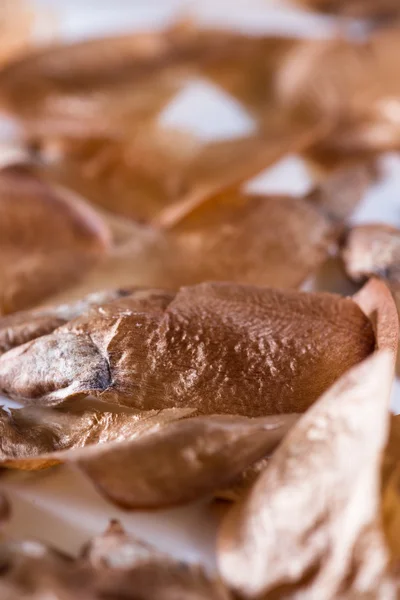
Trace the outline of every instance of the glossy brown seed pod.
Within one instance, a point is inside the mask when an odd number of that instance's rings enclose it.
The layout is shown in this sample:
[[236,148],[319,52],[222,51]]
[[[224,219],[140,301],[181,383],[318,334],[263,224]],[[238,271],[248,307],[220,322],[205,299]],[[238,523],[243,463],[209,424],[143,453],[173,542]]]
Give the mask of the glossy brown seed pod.
[[177,407],[191,407],[204,414],[225,413],[257,416],[287,412],[302,412],[312,404],[320,394],[350,367],[366,357],[375,347],[375,338],[370,321],[353,301],[333,294],[313,294],[223,283],[209,283],[182,289],[177,293],[150,290],[144,300],[132,295],[96,308],[54,331],[4,353],[0,358],[0,388],[2,392],[27,403],[54,405],[67,399],[89,394],[143,410]]

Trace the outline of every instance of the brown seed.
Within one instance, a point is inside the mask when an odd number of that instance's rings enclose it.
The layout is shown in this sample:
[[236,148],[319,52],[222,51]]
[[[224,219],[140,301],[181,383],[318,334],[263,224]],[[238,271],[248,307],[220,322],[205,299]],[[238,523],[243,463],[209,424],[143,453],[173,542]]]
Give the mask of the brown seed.
[[0,408],[0,430],[1,434],[0,451],[0,465],[13,469],[32,470],[47,468],[74,457],[74,450],[90,446],[131,440],[149,431],[155,432],[170,422],[188,417],[195,412],[190,409],[167,409],[162,411],[124,412],[117,413],[85,408],[73,411],[68,407],[59,410],[33,409],[12,409],[8,412]]
[[349,368],[367,356],[374,348],[375,340],[370,321],[352,300],[329,294],[313,294],[223,283],[210,283],[181,289],[177,294],[150,290],[144,300],[132,295],[96,308],[47,335],[12,349],[0,357],[0,390],[21,401],[43,405],[53,405],[69,398],[90,394],[142,410],[176,407],[191,407],[204,414],[223,413],[256,416],[286,412],[302,412],[314,402],[320,394]]
[[129,442],[87,448],[66,456],[65,460],[77,466],[106,498],[127,509],[152,509],[183,504],[212,494],[216,490],[228,485],[238,477],[241,472],[255,461],[272,452],[298,417],[290,415],[252,419],[236,416],[211,416],[195,417],[165,426],[160,431],[146,435]]

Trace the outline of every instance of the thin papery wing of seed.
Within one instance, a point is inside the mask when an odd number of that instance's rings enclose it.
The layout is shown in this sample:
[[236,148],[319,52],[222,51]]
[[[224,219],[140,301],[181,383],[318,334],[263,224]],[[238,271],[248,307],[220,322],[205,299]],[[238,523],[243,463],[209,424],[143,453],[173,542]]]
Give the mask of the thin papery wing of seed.
[[393,362],[395,362],[398,350],[399,334],[399,320],[395,302],[388,286],[383,282],[373,277],[366,283],[362,289],[353,296],[353,299],[370,320],[373,326],[375,334],[377,350],[388,350],[392,356]]
[[[12,64],[0,77],[0,103],[2,107],[22,121],[26,131],[39,136],[70,135],[80,137],[98,133],[126,138],[134,130],[134,126],[153,116],[185,81],[198,77],[209,80],[225,89],[245,105],[260,122],[268,114],[274,95],[274,77],[284,54],[297,41],[290,39],[280,39],[275,36],[250,36],[226,30],[200,29],[186,22],[166,30],[99,39],[65,45],[57,45],[34,53]],[[27,102],[27,92],[31,101]]]
[[248,466],[273,450],[297,419],[297,415],[284,415],[254,419],[237,416],[211,416],[193,417],[165,426],[157,432],[144,435],[130,441],[93,446],[58,454],[63,461],[74,465],[90,479],[102,495],[114,503],[128,509],[151,509],[179,505],[210,495],[217,489],[229,484]]
[[[290,287],[298,286],[327,259],[336,244],[342,228],[341,218],[355,207],[361,196],[369,176],[362,166],[342,170],[323,182],[306,198],[249,195],[240,192],[234,187],[217,194],[192,196],[189,200],[174,204],[160,214],[158,219],[168,228],[164,231],[124,221],[122,240],[116,240],[106,259],[90,272],[78,286],[57,297],[56,301],[66,301],[106,287],[139,285],[177,288],[207,280],[229,280],[243,283]],[[159,209],[146,203],[147,218]],[[136,204],[132,203],[126,208],[133,209]]]
[[1,433],[0,452],[0,466],[16,469],[29,470],[48,468],[63,461],[64,456],[68,457],[70,451],[88,446],[130,440],[151,431],[156,431],[171,422],[193,415],[193,409],[168,409],[160,411],[126,412],[115,413],[93,409],[72,410],[68,408],[56,410],[40,409],[12,409],[8,412],[0,408],[0,429]]
[[316,400],[320,394],[349,368],[363,359],[374,350],[375,338],[370,321],[353,301],[333,294],[316,294],[223,283],[207,283],[182,289],[177,293],[155,291],[149,294],[147,306],[138,306],[136,297],[127,297],[91,311],[50,334],[8,351],[0,357],[0,388],[2,392],[25,402],[49,405],[84,394],[92,394],[143,410],[177,407],[192,407],[205,414],[223,413],[256,416],[286,412],[302,412]]
[[124,296],[132,294],[134,290],[124,290],[123,289],[94,293],[78,301],[67,304],[46,307],[17,312],[0,318],[0,353],[6,352],[12,348],[52,332],[59,327],[87,311],[93,306],[101,305]]
[[111,247],[102,260],[81,278],[78,283],[52,296],[51,301],[54,305],[75,303],[81,301],[84,297],[103,290],[126,289],[173,288],[170,265],[183,260],[176,253],[170,242],[161,231],[156,228],[136,223],[129,219],[105,211],[100,214],[107,224],[111,232],[112,240]]
[[227,600],[230,596],[221,583],[207,575],[200,566],[188,564],[176,560],[158,550],[152,546],[127,534],[117,521],[112,521],[105,532],[91,540],[88,545],[84,548],[82,556],[95,570],[95,578],[98,578],[96,589],[101,591],[104,596],[107,590],[115,595],[130,598],[133,590],[136,598],[143,600],[177,600],[181,598],[189,598],[195,600]]
[[109,245],[109,233],[108,228],[101,218],[88,206],[67,192],[49,185],[34,176],[24,166],[5,167],[0,173],[0,313],[6,313],[34,305],[57,291],[66,287],[76,281],[103,256]]
[[299,421],[278,449],[246,498],[229,512],[219,532],[218,555],[220,571],[226,584],[246,598],[275,597],[297,598],[301,595],[331,599],[347,594],[379,594],[387,584],[388,599],[396,596],[390,582],[383,583],[388,561],[388,557],[379,523],[380,501],[380,460],[387,440],[389,415],[388,411],[393,369],[391,356],[384,351],[374,355],[344,375]]

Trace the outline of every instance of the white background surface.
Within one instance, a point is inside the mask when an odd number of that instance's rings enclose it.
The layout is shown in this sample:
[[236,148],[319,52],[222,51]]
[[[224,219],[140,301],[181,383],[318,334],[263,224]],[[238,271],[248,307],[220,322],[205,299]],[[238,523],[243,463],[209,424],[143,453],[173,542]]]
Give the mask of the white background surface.
[[[18,536],[35,537],[51,543],[64,550],[74,552],[92,535],[102,531],[110,518],[119,517],[127,530],[182,559],[203,562],[212,569],[214,565],[213,548],[217,518],[205,502],[168,511],[126,513],[112,506],[102,499],[88,482],[70,468],[59,467],[34,474],[11,473],[0,481],[12,500],[13,516],[8,531]],[[300,35],[320,36],[332,34],[338,26],[334,20],[303,13],[289,8],[283,8],[265,0],[180,2],[176,0],[109,0],[36,0],[36,4],[55,11],[58,34],[66,40],[144,28],[160,27],[180,17],[195,16],[203,23],[235,28],[250,32],[279,32],[283,35]],[[244,133],[253,127],[252,120],[238,103],[204,82],[194,81],[167,108],[163,116],[164,122],[191,129],[205,139],[228,137]],[[393,155],[383,159],[386,176],[382,182],[371,189],[354,218],[355,222],[380,221],[400,225],[400,159]],[[262,192],[277,191],[299,194],[307,190],[311,182],[306,167],[298,157],[290,156],[248,183],[249,189]],[[37,31],[38,36],[48,37],[49,19]],[[395,404],[400,407],[400,387],[396,385]]]

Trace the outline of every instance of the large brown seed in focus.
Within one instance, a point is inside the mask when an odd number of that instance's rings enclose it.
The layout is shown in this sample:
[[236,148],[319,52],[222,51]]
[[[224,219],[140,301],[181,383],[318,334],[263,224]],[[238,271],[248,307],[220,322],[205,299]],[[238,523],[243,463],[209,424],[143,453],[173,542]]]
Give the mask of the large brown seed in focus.
[[146,301],[128,297],[96,308],[50,334],[13,349],[0,356],[0,389],[4,393],[25,402],[47,405],[56,404],[70,397],[91,394],[140,409],[159,409],[169,407],[194,407],[202,413],[235,413],[250,416],[303,411],[348,368],[363,359],[375,348],[375,338],[370,321],[352,300],[329,294],[313,294],[223,283],[208,283],[181,289],[176,295],[168,292],[150,292]]
[[2,169],[0,173],[0,314],[8,313],[34,305],[48,296],[75,283],[84,273],[98,261],[108,248],[109,240],[108,228],[96,212],[68,192],[59,189],[44,182],[31,174],[28,168],[15,166]]

